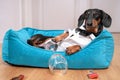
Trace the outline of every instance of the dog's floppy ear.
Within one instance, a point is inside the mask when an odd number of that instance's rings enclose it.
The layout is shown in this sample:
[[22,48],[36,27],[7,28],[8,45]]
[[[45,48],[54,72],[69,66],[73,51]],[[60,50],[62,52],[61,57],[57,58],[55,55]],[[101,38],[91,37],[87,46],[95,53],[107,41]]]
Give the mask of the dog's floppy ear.
[[84,13],[79,17],[78,22],[78,27],[80,27],[83,23],[85,18],[85,14]]
[[103,11],[103,17],[102,22],[103,24],[106,28],[110,27],[111,23],[112,23],[112,19],[111,19],[110,15],[109,15]]
[[32,46],[33,46],[33,41],[29,39],[28,38],[27,43]]

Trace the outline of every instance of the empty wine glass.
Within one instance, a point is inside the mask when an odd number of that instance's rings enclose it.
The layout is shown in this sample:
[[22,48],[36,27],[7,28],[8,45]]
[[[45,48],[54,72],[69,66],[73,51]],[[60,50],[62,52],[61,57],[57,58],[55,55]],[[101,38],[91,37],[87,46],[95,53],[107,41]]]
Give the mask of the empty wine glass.
[[54,74],[59,74],[64,75],[66,73],[68,65],[67,64],[67,60],[60,54],[55,54],[57,53],[53,54],[49,60],[49,67],[50,71]]

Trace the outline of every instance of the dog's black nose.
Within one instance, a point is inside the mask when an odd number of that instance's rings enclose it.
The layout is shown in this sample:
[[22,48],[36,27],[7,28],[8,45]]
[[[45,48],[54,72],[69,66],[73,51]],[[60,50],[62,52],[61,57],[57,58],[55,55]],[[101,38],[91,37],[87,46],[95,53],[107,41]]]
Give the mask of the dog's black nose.
[[87,26],[92,26],[92,23],[87,23]]

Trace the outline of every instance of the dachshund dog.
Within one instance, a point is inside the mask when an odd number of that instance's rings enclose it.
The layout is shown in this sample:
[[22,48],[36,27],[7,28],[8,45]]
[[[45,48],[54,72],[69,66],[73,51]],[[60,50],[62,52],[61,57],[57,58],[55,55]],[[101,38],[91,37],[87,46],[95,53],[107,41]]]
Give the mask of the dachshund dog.
[[29,45],[41,48],[45,49],[44,48],[44,46],[41,46],[39,45],[47,41],[49,39],[53,37],[51,36],[44,36],[41,34],[36,34],[34,35],[29,39],[28,38],[27,42]]
[[[53,38],[54,37],[48,37],[44,38],[44,40],[43,41],[39,41],[36,36],[35,38],[34,35],[29,41],[28,39],[28,44],[31,44],[32,42],[32,45],[38,47],[38,44],[40,44],[44,42],[48,39],[52,38],[52,41],[56,43],[60,42],[58,46],[58,51],[60,50],[65,50],[67,54],[72,54],[78,51],[82,48],[83,48],[87,45],[96,37],[100,34],[103,29],[103,26],[107,28],[110,27],[111,23],[112,23],[112,19],[111,19],[110,15],[109,15],[102,10],[98,9],[89,9],[87,10],[79,17],[78,22],[78,27],[72,30],[69,30],[60,35],[57,36]],[[38,40],[37,42],[35,41]],[[34,40],[35,39],[37,40]],[[61,48],[62,46],[62,49]]]
[[85,23],[84,28],[86,29],[85,33],[83,30],[83,35],[90,35],[88,34],[92,33],[96,36],[98,36],[101,32],[103,30],[103,26],[107,28],[110,27],[111,23],[112,23],[112,19],[111,19],[110,15],[109,15],[103,11],[98,9],[89,9],[87,10],[79,17],[78,22],[78,27],[82,25],[85,20]]

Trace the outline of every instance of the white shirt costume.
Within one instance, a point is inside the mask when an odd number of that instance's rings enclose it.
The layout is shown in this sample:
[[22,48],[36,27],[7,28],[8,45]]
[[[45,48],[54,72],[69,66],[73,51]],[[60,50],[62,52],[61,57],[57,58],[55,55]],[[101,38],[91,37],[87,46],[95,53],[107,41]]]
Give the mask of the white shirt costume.
[[75,45],[80,45],[81,48],[83,48],[89,44],[89,43],[96,37],[92,34],[88,36],[83,36],[78,33],[80,32],[76,32],[75,29],[71,30],[70,29],[67,31],[69,34],[69,36],[63,40],[58,44],[58,47],[56,51],[65,51],[67,47]]
[[[79,30],[77,33],[75,30],[76,29],[70,30],[70,29],[64,32],[68,32],[69,33],[68,37],[63,40],[62,41],[57,43],[57,45],[57,47],[55,42],[54,42],[50,39],[44,43],[39,46],[44,46],[45,49],[50,50],[63,51],[65,51],[67,47],[75,45],[80,45],[81,48],[83,48],[89,44],[89,43],[96,37],[92,34],[88,36],[83,36],[79,34]],[[84,27],[80,26],[82,27],[79,28],[84,30]]]

